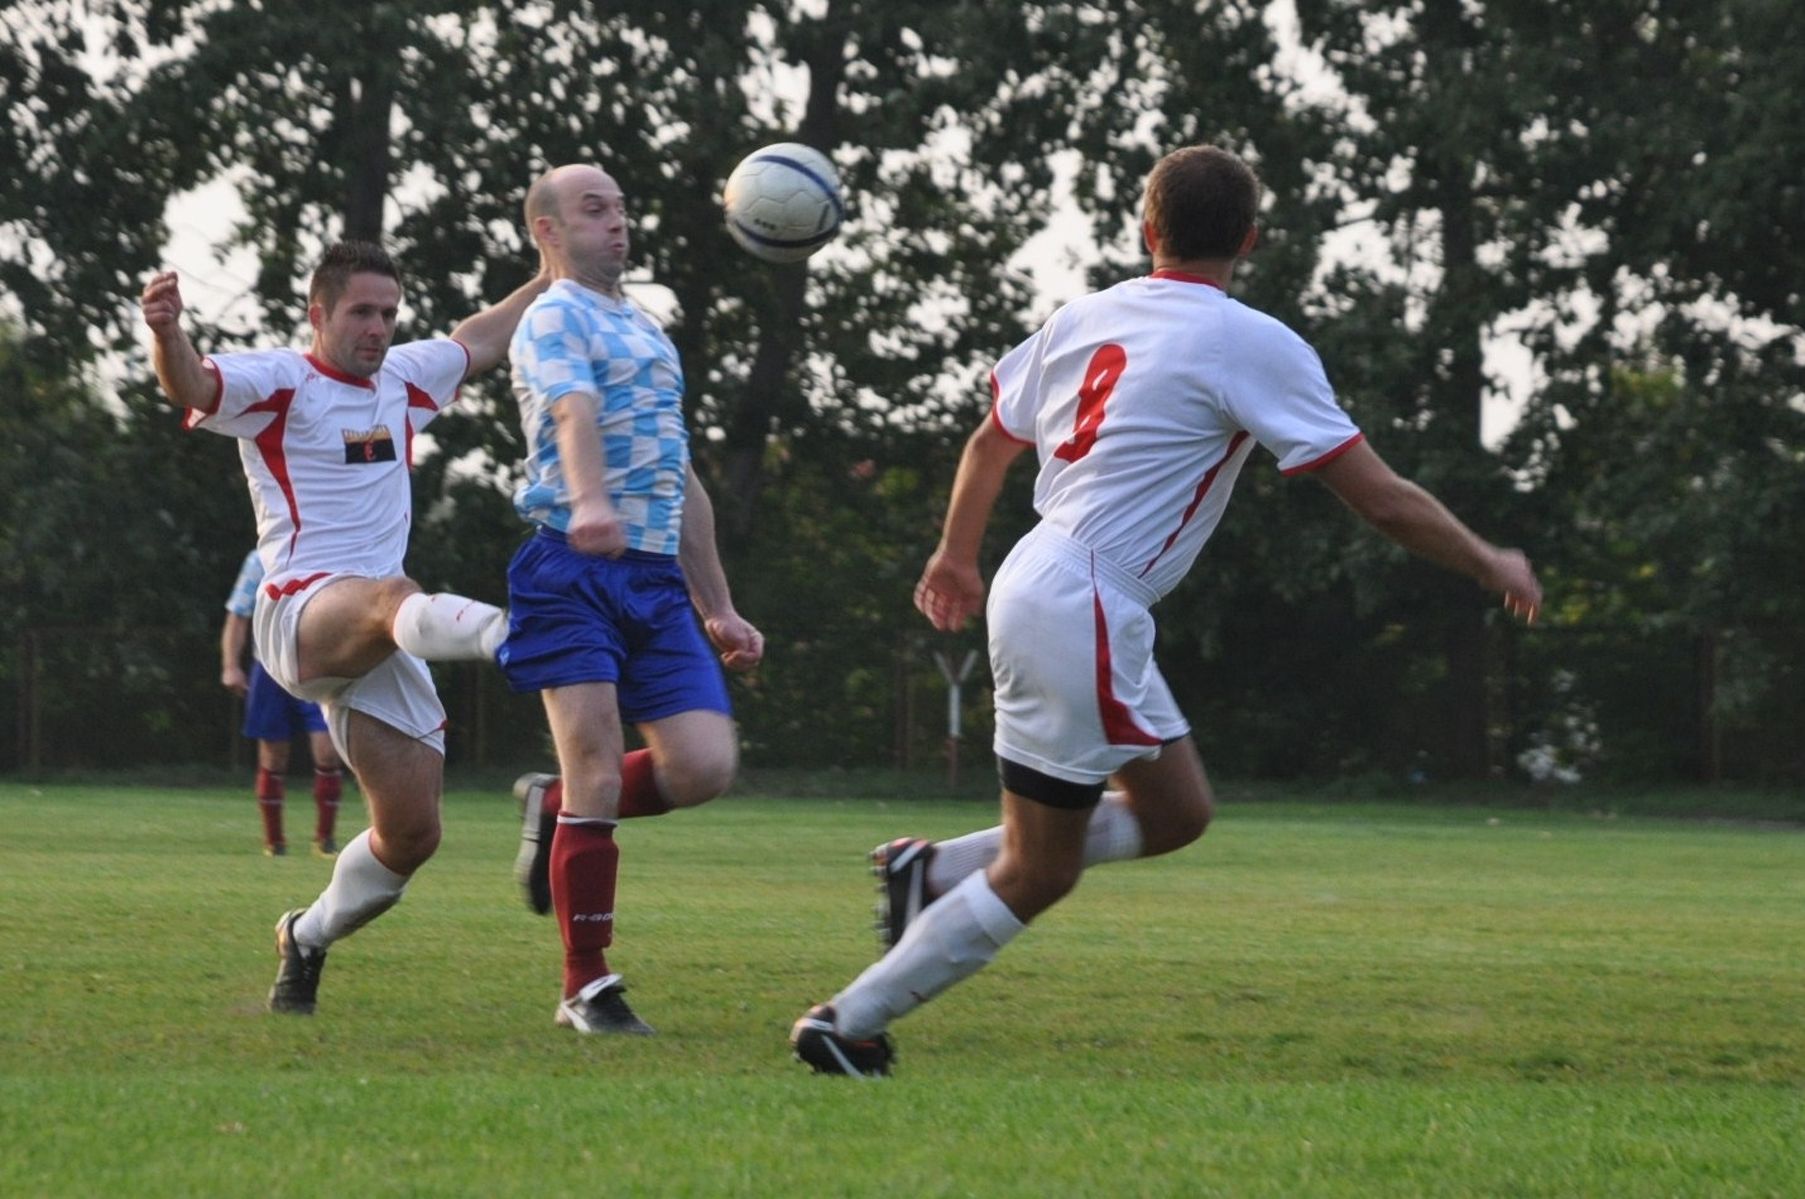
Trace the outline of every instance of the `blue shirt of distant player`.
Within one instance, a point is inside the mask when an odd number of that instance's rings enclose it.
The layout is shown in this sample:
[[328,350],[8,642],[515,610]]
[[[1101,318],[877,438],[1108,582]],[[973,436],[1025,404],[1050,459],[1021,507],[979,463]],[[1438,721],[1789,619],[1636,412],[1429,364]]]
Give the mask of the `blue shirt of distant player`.
[[667,556],[678,553],[688,454],[688,436],[682,412],[683,376],[677,350],[661,329],[629,299],[615,299],[567,279],[557,281],[528,307],[511,340],[512,384],[527,439],[526,478],[514,493],[515,507],[524,519],[566,533],[570,524],[569,488],[562,468],[551,406],[562,397],[583,391],[595,395],[609,500],[625,526],[628,548]]
[[254,614],[257,589],[265,575],[265,569],[257,551],[253,549],[246,557],[224,605],[227,611],[246,620],[251,619]]

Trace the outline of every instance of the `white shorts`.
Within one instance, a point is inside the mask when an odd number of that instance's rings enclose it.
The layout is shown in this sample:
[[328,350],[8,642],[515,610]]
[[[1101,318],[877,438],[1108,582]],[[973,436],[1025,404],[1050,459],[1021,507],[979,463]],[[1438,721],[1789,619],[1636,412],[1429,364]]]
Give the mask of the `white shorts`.
[[1157,756],[1163,743],[1187,735],[1190,729],[1153,661],[1155,626],[1148,607],[1158,598],[1149,586],[1044,522],[1016,544],[993,581],[987,605],[990,656],[995,686],[996,755],[1068,782],[1093,783],[1105,779],[1130,760]]
[[323,677],[299,680],[298,628],[306,604],[334,583],[359,576],[314,572],[287,572],[268,577],[258,591],[253,620],[253,633],[259,658],[272,678],[295,697],[320,703],[335,747],[346,762],[352,761],[348,748],[348,713],[356,709],[426,744],[443,756],[446,716],[435,689],[429,668],[423,660],[398,650],[366,674],[355,678]]

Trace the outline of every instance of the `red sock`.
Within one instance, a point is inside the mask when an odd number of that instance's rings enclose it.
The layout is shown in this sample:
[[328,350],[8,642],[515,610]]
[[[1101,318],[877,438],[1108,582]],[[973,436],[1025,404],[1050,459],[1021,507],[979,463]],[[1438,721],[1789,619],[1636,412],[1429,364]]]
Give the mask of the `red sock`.
[[256,777],[256,794],[261,815],[266,846],[277,846],[285,844],[283,829],[284,780],[281,776],[259,767]]
[[627,753],[623,758],[619,814],[622,819],[661,815],[671,810],[671,805],[661,794],[657,786],[651,751],[643,749]]
[[575,996],[585,985],[609,973],[603,951],[612,941],[619,849],[614,840],[612,821],[560,819],[553,839],[550,866],[550,888],[565,947],[564,990],[566,998]]
[[337,811],[342,791],[342,773],[339,769],[323,770],[316,768],[314,775],[313,795],[316,807],[316,830],[314,835],[315,841],[323,841],[333,836]]
[[[643,749],[627,753],[622,760],[622,782],[618,813],[620,819],[661,815],[672,810],[670,804],[662,795],[657,786],[651,752]],[[560,777],[547,784],[542,800],[541,814],[556,817],[561,811],[563,785]]]

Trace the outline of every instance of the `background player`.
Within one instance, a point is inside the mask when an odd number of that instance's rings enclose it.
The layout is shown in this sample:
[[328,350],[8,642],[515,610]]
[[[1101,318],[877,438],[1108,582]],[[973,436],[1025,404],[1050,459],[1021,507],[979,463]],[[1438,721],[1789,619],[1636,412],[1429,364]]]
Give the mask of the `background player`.
[[140,298],[159,382],[171,401],[188,409],[186,424],[237,438],[257,517],[258,549],[268,572],[257,598],[253,633],[265,668],[288,692],[322,704],[334,742],[355,772],[370,809],[372,827],[344,845],[327,888],[311,906],[284,914],[277,926],[278,977],[269,997],[272,1011],[312,1013],[326,948],[395,904],[412,874],[433,854],[439,841],[445,715],[423,659],[491,659],[506,632],[506,612],[457,595],[426,593],[401,571],[412,513],[409,473],[413,436],[456,398],[460,382],[501,362],[520,312],[549,282],[544,272],[494,306],[461,321],[450,337],[391,347],[402,294],[398,271],[387,254],[371,243],[347,242],[328,248],[308,287],[311,350],[276,349],[201,357],[180,327],[181,295],[173,272],[153,276]]
[[292,696],[273,681],[252,652],[249,672],[244,667],[257,589],[265,574],[261,558],[255,550],[248,553],[225,603],[226,614],[221,633],[221,685],[245,701],[242,733],[256,742],[258,759],[255,792],[262,820],[265,854],[275,856],[285,855],[284,817],[285,783],[293,737],[303,732],[308,736],[313,769],[316,822],[312,842],[315,855],[328,858],[336,856],[335,823],[342,790],[342,769],[318,705]]
[[[1533,620],[1541,590],[1524,555],[1480,540],[1424,490],[1392,473],[1338,406],[1314,350],[1281,323],[1226,296],[1234,265],[1254,247],[1260,186],[1246,163],[1222,149],[1194,146],[1161,159],[1147,181],[1142,229],[1155,272],[1073,301],[1000,361],[992,377],[994,404],[961,455],[940,543],[916,587],[915,604],[938,630],[957,630],[985,604],[978,559],[983,532],[1009,465],[1031,445],[1040,460],[1033,501],[1041,522],[1016,545],[996,575],[987,610],[1003,825],[968,842],[944,894],[901,919],[893,948],[830,1001],[798,1019],[790,1036],[798,1057],[821,1073],[886,1074],[892,1061],[888,1024],[981,968],[1034,918],[1070,891],[1087,863],[1168,852],[1200,837],[1212,814],[1212,795],[1190,732],[1153,660],[1152,606],[1184,577],[1223,514],[1235,477],[1257,443],[1271,449],[1285,474],[1314,473],[1368,523],[1395,541],[1502,594],[1507,609]],[[904,841],[879,849],[879,867],[897,877],[927,865],[926,846]],[[1100,803],[1111,779],[1121,792]]]
[[[536,179],[526,196],[525,221],[557,280],[530,306],[512,340],[513,380],[527,444],[526,479],[515,495],[516,508],[538,529],[515,556],[509,574],[511,629],[499,661],[515,691],[541,691],[562,774],[561,810],[550,842],[545,884],[566,946],[563,989],[555,1020],[580,1032],[652,1033],[623,1000],[624,983],[603,952],[612,944],[619,853],[613,834],[619,819],[701,804],[725,791],[737,770],[738,743],[724,680],[708,640],[731,669],[751,669],[762,657],[763,637],[735,611],[715,542],[712,506],[690,462],[680,361],[670,339],[623,292],[621,281],[630,245],[628,216],[619,184],[595,166],[569,164]],[[544,791],[527,780],[528,836],[537,832]],[[624,755],[623,720],[636,725],[648,749]],[[540,846],[522,846],[528,866]]]

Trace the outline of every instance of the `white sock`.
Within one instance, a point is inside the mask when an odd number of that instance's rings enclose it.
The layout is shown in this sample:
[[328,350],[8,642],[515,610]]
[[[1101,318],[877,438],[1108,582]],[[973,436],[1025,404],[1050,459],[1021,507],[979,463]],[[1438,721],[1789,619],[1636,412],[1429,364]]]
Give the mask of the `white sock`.
[[[1120,791],[1105,792],[1093,812],[1087,828],[1084,856],[1085,867],[1141,857],[1143,846],[1142,830]],[[937,843],[927,871],[927,886],[930,893],[937,895],[945,894],[971,873],[985,869],[999,855],[1003,833],[1001,825]]]
[[404,600],[398,609],[391,631],[395,643],[400,649],[428,661],[461,660],[492,660],[507,635],[508,617],[505,609],[450,593],[416,593]]
[[366,828],[341,849],[335,861],[332,877],[325,890],[294,924],[294,938],[305,947],[322,949],[355,931],[398,902],[408,881],[408,876],[397,874],[381,864],[369,847],[370,831]]
[[953,890],[922,911],[887,955],[871,966],[833,999],[838,1033],[856,1040],[874,1036],[892,1022],[988,964],[999,950],[1026,927],[991,888],[983,871],[972,873]]

